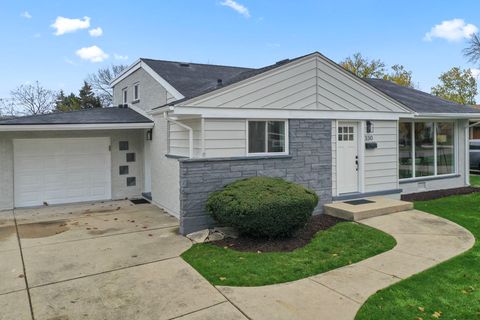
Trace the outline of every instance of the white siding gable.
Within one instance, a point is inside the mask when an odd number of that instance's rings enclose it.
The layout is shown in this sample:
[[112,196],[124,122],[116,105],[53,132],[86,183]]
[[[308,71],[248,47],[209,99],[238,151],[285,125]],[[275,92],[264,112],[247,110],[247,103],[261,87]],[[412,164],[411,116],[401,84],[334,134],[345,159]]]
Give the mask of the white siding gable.
[[337,65],[319,54],[313,54],[224,88],[184,102],[178,106],[219,108],[268,109],[301,110],[364,112],[384,112],[405,113],[409,112],[398,103],[341,68]]

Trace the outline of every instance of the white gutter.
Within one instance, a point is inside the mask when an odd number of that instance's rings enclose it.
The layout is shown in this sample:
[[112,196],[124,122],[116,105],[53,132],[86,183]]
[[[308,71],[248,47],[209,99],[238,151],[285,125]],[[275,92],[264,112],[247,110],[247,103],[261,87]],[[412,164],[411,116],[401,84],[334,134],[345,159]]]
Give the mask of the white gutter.
[[464,135],[465,147],[464,145],[465,150],[465,154],[464,158],[465,164],[465,185],[469,186],[470,184],[470,165],[469,152],[470,147],[469,140],[470,142],[469,135],[469,131],[470,127],[467,123],[467,126],[465,126]]
[[427,113],[429,114],[424,113],[423,114],[419,114],[415,115],[415,118],[425,119],[444,118],[466,119],[480,119],[480,113]]
[[23,124],[25,125],[7,125],[9,124],[0,125],[0,132],[25,131],[49,131],[72,130],[103,130],[126,129],[149,129],[154,127],[154,123],[113,123],[111,124],[59,124],[37,125]]
[[193,158],[193,129],[190,127],[173,119],[168,117],[167,112],[164,112],[164,118],[168,121],[173,123],[189,131],[189,158]]

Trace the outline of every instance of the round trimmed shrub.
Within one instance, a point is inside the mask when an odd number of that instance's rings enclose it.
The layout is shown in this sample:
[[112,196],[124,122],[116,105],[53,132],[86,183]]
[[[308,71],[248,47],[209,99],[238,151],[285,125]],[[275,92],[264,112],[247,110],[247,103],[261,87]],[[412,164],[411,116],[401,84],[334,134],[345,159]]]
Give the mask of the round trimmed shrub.
[[235,228],[241,233],[256,237],[262,237],[273,238],[290,236],[298,229],[305,226],[318,202],[319,198],[315,192],[300,185],[279,178],[261,177],[253,177],[234,182],[226,186],[221,190],[213,193],[209,196],[206,206],[207,210],[218,223]]

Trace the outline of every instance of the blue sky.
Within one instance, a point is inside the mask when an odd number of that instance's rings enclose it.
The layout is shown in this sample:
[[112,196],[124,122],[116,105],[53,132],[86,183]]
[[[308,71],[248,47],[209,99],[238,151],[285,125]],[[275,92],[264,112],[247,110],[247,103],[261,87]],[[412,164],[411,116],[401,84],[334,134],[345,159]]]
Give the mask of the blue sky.
[[57,0],[47,1],[3,0],[0,4],[1,73],[0,82],[0,97],[7,97],[10,90],[21,84],[38,80],[46,87],[56,90],[77,91],[88,73],[111,64],[129,64],[141,57],[194,62],[258,67],[318,50],[336,62],[356,52],[361,52],[364,56],[381,59],[389,65],[398,63],[413,71],[413,79],[423,91],[436,84],[440,73],[454,66],[480,68],[467,62],[462,53],[470,34],[480,28],[480,2],[474,1],[306,1],[198,0],[152,1],[63,1]]

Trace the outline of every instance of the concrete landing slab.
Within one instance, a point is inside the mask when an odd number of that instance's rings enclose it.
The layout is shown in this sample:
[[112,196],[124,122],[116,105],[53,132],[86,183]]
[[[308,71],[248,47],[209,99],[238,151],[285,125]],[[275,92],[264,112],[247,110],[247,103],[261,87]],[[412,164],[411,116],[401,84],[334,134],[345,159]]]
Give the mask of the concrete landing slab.
[[189,314],[175,319],[182,320],[210,320],[214,319],[223,320],[248,320],[238,309],[236,309],[233,305],[228,302],[225,302],[220,304]]
[[179,257],[172,259],[140,266],[40,287],[31,289],[31,293],[33,309],[36,319],[91,319],[120,320],[169,319],[177,317],[216,305],[227,300],[220,293]]
[[[26,289],[26,285],[25,280],[22,275],[24,275],[22,262],[20,252],[19,250],[12,250],[8,251],[4,251],[0,253],[0,294],[3,294],[15,291]],[[1,314],[1,308],[0,311]]]
[[324,206],[325,213],[332,216],[352,221],[357,221],[374,217],[408,210],[413,209],[413,204],[409,202],[383,197],[371,197],[363,199],[372,202],[370,203],[356,205],[347,203],[349,201],[331,203]]
[[[251,288],[239,287],[218,287],[221,292],[236,306],[242,310],[249,318],[257,320],[269,320],[320,319],[351,320],[359,308],[359,304],[348,298],[331,290],[324,286],[309,279],[303,279],[290,283],[280,284],[272,286],[267,286]],[[337,311],[342,309],[342,315]]]
[[0,320],[28,320],[32,319],[26,290],[16,292],[7,294],[0,295]]
[[145,231],[111,236],[85,240],[64,242],[39,247],[23,248],[23,254],[30,287],[33,287],[59,281],[76,278],[108,271],[179,256],[184,251],[191,247],[191,242],[177,233],[177,228],[164,229]]

